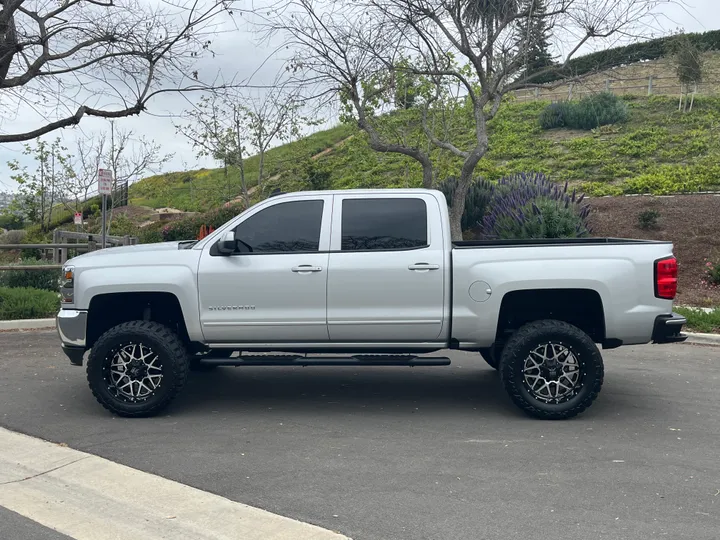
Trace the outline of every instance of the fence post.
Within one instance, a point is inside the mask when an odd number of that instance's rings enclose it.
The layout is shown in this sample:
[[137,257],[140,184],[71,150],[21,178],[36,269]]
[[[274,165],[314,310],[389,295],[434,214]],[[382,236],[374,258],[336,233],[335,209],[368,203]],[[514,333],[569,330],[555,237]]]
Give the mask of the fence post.
[[648,89],[647,94],[648,96],[652,95],[653,91],[653,77],[651,74],[648,78]]
[[610,89],[610,80],[611,79],[607,78],[605,80],[605,91],[609,91]]
[[94,240],[92,236],[88,236],[88,252],[91,252],[97,250],[97,244],[95,240]]
[[537,87],[535,87],[534,92],[534,99],[537,100],[539,99],[539,88]]
[[573,87],[574,83],[570,83],[569,85],[568,96],[568,100],[570,100],[572,99]]
[[[53,264],[62,264],[61,259],[61,251],[58,247],[53,249]],[[60,231],[57,229],[53,231],[53,244],[57,244],[61,243],[60,236]]]
[[123,245],[126,246],[131,245],[130,242],[130,236],[128,235],[124,235],[123,238]]

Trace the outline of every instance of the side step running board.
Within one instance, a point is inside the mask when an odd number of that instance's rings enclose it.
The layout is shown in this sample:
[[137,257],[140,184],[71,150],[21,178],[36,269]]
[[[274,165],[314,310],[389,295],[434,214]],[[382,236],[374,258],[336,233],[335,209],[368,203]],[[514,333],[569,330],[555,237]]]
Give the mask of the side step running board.
[[421,357],[409,355],[366,355],[344,356],[324,356],[320,357],[293,355],[242,355],[237,357],[223,358],[204,357],[200,360],[200,364],[219,366],[358,366],[447,366],[452,362],[446,357]]

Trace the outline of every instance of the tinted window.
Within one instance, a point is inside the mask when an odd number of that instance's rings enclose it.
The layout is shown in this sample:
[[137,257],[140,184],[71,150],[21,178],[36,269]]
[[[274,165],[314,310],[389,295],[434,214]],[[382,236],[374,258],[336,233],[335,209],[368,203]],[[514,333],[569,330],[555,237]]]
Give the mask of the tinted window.
[[423,200],[415,198],[401,199],[376,199],[345,199],[342,204],[342,240],[341,249],[345,251],[407,249],[427,246],[427,215],[426,204]]
[[238,237],[246,246],[242,246],[241,251],[245,252],[250,251],[254,253],[275,253],[301,251],[318,251],[323,207],[323,200],[312,200],[281,203],[268,207],[253,215],[236,227],[235,231]]

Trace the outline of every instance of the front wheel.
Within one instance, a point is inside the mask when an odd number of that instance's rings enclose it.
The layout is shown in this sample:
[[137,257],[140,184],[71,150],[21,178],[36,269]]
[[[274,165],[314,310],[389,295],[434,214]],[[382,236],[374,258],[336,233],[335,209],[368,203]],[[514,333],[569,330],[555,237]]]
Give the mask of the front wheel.
[[99,338],[92,348],[87,365],[87,379],[92,393],[101,405],[118,416],[133,417],[153,416],[166,407],[183,387],[188,377],[189,355],[182,341],[171,329],[158,323],[149,321],[131,321],[119,325],[109,330]]
[[553,320],[541,320],[523,326],[509,339],[503,351],[500,366],[501,380],[514,403],[533,417],[552,420],[572,418],[587,409],[597,397],[603,384],[604,372],[603,360],[599,350],[591,338],[579,328],[565,322]]

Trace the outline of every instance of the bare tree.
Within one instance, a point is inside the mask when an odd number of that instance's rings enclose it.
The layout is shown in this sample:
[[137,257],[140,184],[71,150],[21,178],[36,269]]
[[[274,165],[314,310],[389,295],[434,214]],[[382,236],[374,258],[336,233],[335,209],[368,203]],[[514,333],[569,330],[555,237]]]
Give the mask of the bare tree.
[[[368,134],[370,146],[377,151],[403,154],[417,161],[423,169],[423,186],[430,187],[433,182],[433,166],[429,152],[420,145],[392,143],[382,137],[379,127],[388,117],[384,113],[392,99],[392,91],[400,71],[422,78],[422,129],[431,147],[450,154],[460,161],[460,172],[450,211],[453,239],[462,238],[461,221],[467,192],[477,165],[490,148],[487,124],[496,114],[505,96],[515,90],[539,85],[536,81],[551,72],[560,72],[580,49],[592,42],[616,36],[643,36],[655,20],[654,8],[671,0],[548,0],[543,13],[533,13],[533,3],[492,0],[281,0],[267,17],[263,27],[272,35],[281,34],[295,54],[290,63],[290,70],[304,73],[306,81],[315,85],[314,95],[339,96],[349,106],[358,126]],[[522,71],[531,41],[519,40],[516,32],[517,22],[532,17],[545,19],[550,27],[563,30],[553,36],[553,47],[566,50],[563,63],[527,74]],[[446,128],[452,115],[466,115],[474,120],[472,141],[463,136],[451,141],[454,131]],[[464,96],[460,103],[450,98],[459,92]]]
[[223,163],[225,181],[223,199],[228,202],[233,196],[229,181],[228,167],[233,166],[237,167],[240,175],[241,189],[245,203],[249,207],[249,195],[245,173],[244,161],[246,156],[246,146],[248,142],[248,134],[245,128],[245,108],[239,103],[237,95],[231,94],[204,96],[189,110],[183,114],[191,120],[188,124],[176,125],[176,130],[190,141],[199,157],[210,157]]
[[[76,125],[86,116],[117,118],[141,114],[154,97],[165,93],[199,91],[234,83],[209,79],[196,64],[210,49],[213,35],[220,31],[223,15],[232,16],[237,0],[171,0],[152,2],[135,0],[0,0],[0,117],[10,122],[9,126],[0,125],[0,143],[30,140],[60,128]],[[18,110],[38,113],[38,126],[28,131],[13,132],[13,119]]]

